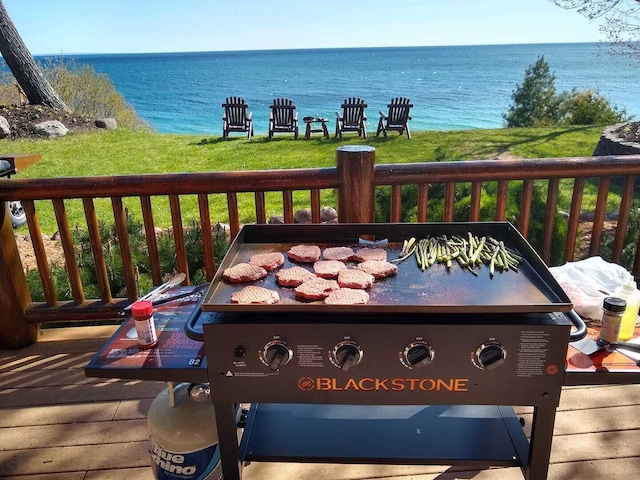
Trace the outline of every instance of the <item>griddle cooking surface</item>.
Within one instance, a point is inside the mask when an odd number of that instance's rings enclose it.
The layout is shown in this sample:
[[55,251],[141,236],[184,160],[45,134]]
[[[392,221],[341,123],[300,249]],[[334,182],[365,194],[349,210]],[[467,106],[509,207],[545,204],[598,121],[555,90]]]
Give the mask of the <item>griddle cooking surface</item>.
[[[269,312],[338,312],[359,313],[368,312],[385,313],[422,312],[445,313],[535,312],[567,311],[571,309],[570,300],[555,281],[544,264],[513,226],[505,222],[486,223],[400,224],[276,225],[254,225],[244,227],[232,245],[214,278],[202,306],[204,311]],[[251,283],[231,284],[222,279],[222,270],[236,264],[246,262],[254,254],[278,251],[286,257],[282,269],[297,265],[312,271],[312,265],[288,260],[286,253],[290,247],[301,243],[318,245],[321,249],[337,246],[349,246],[355,249],[359,248],[358,239],[364,236],[389,239],[388,245],[376,247],[386,249],[388,261],[398,258],[404,240],[413,236],[417,239],[445,234],[466,236],[468,232],[481,237],[490,235],[505,242],[506,246],[518,252],[524,259],[517,272],[512,271],[498,272],[490,279],[488,266],[476,267],[477,277],[454,261],[450,272],[444,265],[436,264],[422,272],[413,257],[397,264],[398,274],[375,282],[368,291],[370,299],[367,305],[331,305],[301,300],[295,297],[293,288],[281,287],[276,283],[275,272],[270,272],[266,278]],[[277,291],[281,302],[271,305],[240,305],[230,303],[231,294],[242,289],[247,285],[256,285]],[[348,267],[355,268],[356,262],[347,262]]]

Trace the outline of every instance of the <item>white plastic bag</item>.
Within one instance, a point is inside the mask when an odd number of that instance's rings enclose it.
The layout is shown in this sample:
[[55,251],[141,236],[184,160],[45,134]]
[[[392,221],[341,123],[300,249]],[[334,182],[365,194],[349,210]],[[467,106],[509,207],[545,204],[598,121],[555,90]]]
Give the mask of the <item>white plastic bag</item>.
[[573,304],[575,312],[584,318],[599,321],[602,317],[602,306],[604,298],[613,294],[616,288],[623,285],[634,278],[624,267],[613,263],[607,262],[597,255],[586,259],[574,262],[569,262],[561,266],[548,268],[565,292]]

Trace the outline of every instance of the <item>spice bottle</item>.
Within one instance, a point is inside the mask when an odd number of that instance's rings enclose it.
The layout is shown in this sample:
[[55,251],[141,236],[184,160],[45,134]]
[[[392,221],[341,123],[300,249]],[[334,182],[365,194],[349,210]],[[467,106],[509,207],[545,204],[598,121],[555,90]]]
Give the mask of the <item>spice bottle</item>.
[[618,339],[623,315],[626,308],[626,301],[616,297],[606,297],[603,302],[603,312],[600,335],[598,339],[598,344],[603,345],[617,341]]
[[138,300],[131,305],[131,310],[135,325],[138,339],[138,345],[140,349],[145,350],[156,346],[158,342],[153,315],[153,304],[147,300]]
[[637,288],[636,282],[632,280],[622,286],[617,288],[614,293],[614,296],[624,299],[627,304],[622,320],[619,336],[619,340],[626,341],[633,337],[636,323],[640,306],[640,292]]

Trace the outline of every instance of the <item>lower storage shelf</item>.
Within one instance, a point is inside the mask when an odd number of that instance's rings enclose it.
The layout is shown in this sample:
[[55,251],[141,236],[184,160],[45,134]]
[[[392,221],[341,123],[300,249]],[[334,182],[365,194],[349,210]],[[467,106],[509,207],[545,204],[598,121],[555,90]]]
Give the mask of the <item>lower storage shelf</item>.
[[399,464],[433,464],[487,466],[522,466],[527,464],[529,443],[512,407],[465,405],[396,406],[293,404],[251,404],[240,446],[240,458],[245,461]]

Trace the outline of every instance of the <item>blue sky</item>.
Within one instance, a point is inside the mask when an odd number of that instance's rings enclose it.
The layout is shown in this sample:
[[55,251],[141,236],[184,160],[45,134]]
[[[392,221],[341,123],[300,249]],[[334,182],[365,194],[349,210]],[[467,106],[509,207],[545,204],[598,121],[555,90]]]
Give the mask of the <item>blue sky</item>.
[[546,0],[236,0],[4,0],[4,5],[32,54],[130,53],[305,48],[453,45],[528,43],[596,42],[602,38],[596,23],[592,23],[574,11],[567,11]]

